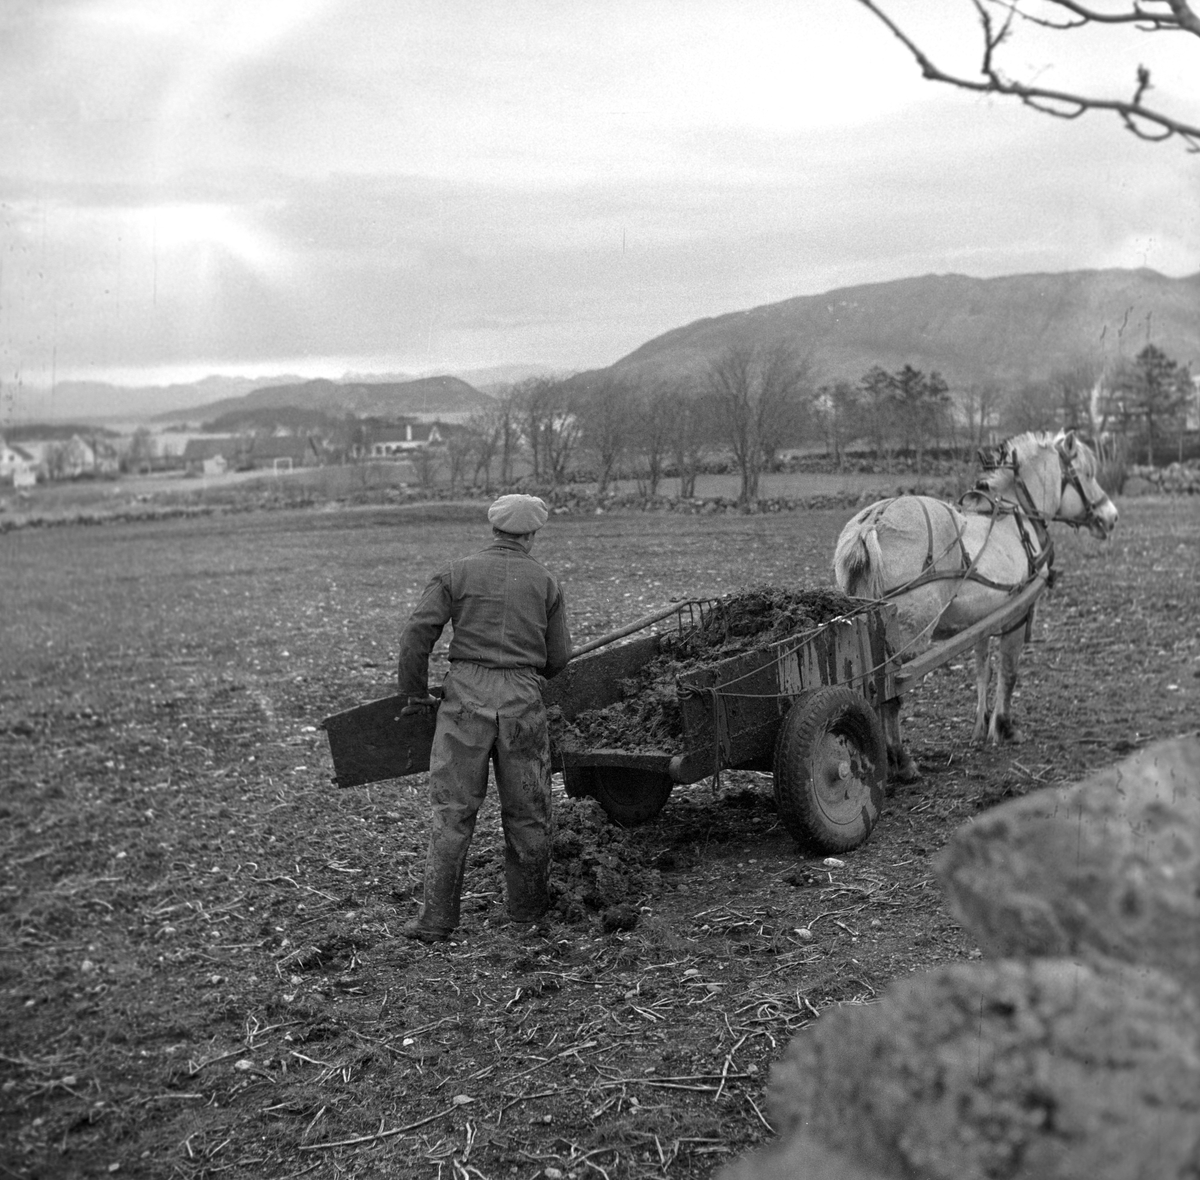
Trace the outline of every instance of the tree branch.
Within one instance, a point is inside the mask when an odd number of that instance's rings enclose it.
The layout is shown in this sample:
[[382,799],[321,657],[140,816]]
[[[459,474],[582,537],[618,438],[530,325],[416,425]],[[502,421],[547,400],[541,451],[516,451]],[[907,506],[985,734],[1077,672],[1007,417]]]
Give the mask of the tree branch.
[[874,0],[859,0],[907,48],[926,78],[972,92],[1012,96],[1036,111],[1059,118],[1074,119],[1093,109],[1115,113],[1128,131],[1141,139],[1157,143],[1178,135],[1189,152],[1200,153],[1200,124],[1189,123],[1145,103],[1145,97],[1152,88],[1150,69],[1142,65],[1137,66],[1133,96],[1128,100],[1111,99],[1033,85],[1003,76],[997,62],[997,52],[1010,35],[1016,18],[1058,30],[1077,29],[1090,23],[1133,24],[1147,32],[1184,32],[1200,37],[1200,17],[1187,0],[1133,0],[1129,8],[1118,12],[1102,13],[1074,0],[1046,0],[1074,16],[1060,23],[1021,12],[1014,0],[989,0],[1006,13],[998,26],[984,0],[972,0],[981,24],[982,47],[978,78],[943,71]]

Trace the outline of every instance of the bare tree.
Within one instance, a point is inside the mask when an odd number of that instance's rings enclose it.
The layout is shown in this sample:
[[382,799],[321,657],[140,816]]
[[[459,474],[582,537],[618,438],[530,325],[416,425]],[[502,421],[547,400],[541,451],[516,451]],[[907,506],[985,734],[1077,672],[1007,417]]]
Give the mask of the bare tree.
[[1097,432],[1093,406],[1095,389],[1102,378],[1102,367],[1096,362],[1082,361],[1076,364],[1056,369],[1051,375],[1050,382],[1057,395],[1061,424],[1066,429],[1080,430],[1094,437]]
[[926,439],[933,437],[936,446],[939,441],[942,416],[949,401],[948,386],[936,370],[927,375],[906,363],[901,370],[891,376],[892,397],[898,411],[897,418],[901,426],[906,450],[910,448],[915,451],[917,474],[922,474]]
[[543,439],[555,396],[556,381],[545,377],[532,377],[513,387],[514,408],[520,424],[520,432],[528,446],[533,479],[536,485],[543,482],[545,465]]
[[573,390],[566,380],[552,377],[537,377],[528,380],[516,388],[523,432],[529,447],[535,483],[548,482],[554,486],[561,484],[582,437],[582,424],[577,412]]
[[680,481],[680,499],[694,498],[696,479],[702,461],[705,445],[712,433],[711,406],[698,390],[682,385],[669,388],[664,395],[664,413],[666,417],[668,444]]
[[862,414],[861,391],[846,380],[839,380],[831,385],[823,385],[818,392],[815,405],[825,425],[828,450],[840,471],[844,465],[844,447],[858,429]]
[[521,441],[520,408],[520,396],[516,388],[511,387],[497,395],[494,406],[489,411],[494,417],[500,463],[499,481],[505,487],[513,481],[514,465],[519,453]]
[[1089,26],[1131,26],[1147,34],[1181,33],[1200,37],[1200,14],[1191,0],[1122,0],[1119,6],[1102,9],[1074,0],[1044,0],[1038,9],[1021,8],[1016,0],[971,0],[980,25],[980,55],[974,74],[955,73],[940,68],[875,0],[860,0],[901,42],[917,61],[925,78],[971,91],[1014,97],[1034,110],[1060,118],[1074,119],[1091,110],[1114,112],[1128,131],[1142,139],[1159,142],[1179,135],[1190,152],[1200,152],[1200,124],[1190,123],[1145,101],[1152,88],[1151,70],[1139,62],[1134,73],[1130,98],[1118,99],[1051,88],[1006,75],[1000,63],[1000,51],[1020,21],[1065,34]]
[[983,381],[958,390],[955,397],[959,412],[965,424],[967,457],[990,441],[990,432],[999,426],[999,414],[1004,398],[1001,386],[994,381]]
[[781,445],[798,434],[811,393],[809,387],[809,362],[797,359],[786,342],[767,346],[738,342],[728,347],[709,367],[708,387],[723,440],[729,445],[740,474],[739,504],[745,509],[757,500],[761,471],[770,464]]
[[639,392],[634,415],[635,449],[639,457],[638,485],[641,495],[652,497],[657,495],[672,437],[672,401],[670,388],[660,381]]
[[892,433],[894,418],[893,377],[877,364],[861,380],[862,400],[877,461],[884,459],[890,471],[892,463],[893,440]]
[[1011,390],[1005,401],[1002,418],[1002,428],[1007,435],[1052,429],[1056,426],[1054,391],[1047,381],[1029,381]]
[[442,457],[440,453],[428,444],[416,448],[410,452],[410,460],[419,485],[423,489],[432,488],[440,472],[442,464]]
[[447,428],[445,443],[445,456],[451,492],[456,491],[463,482],[469,464],[478,444],[478,439],[469,428],[461,427],[457,429]]
[[125,466],[130,472],[137,473],[152,471],[154,461],[158,455],[158,441],[147,427],[140,426],[133,432],[125,459]]
[[603,372],[593,376],[577,389],[576,396],[583,443],[595,454],[597,462],[598,494],[605,493],[631,440],[634,429],[635,396],[632,387],[620,377],[610,372]]
[[468,458],[471,468],[471,483],[473,487],[479,485],[481,472],[485,488],[491,486],[491,469],[499,448],[500,436],[495,406],[490,405],[471,414],[462,424],[464,434],[468,440]]
[[64,442],[53,442],[46,446],[43,452],[43,462],[45,466],[48,480],[56,480],[64,478],[67,472],[68,452],[68,445]]

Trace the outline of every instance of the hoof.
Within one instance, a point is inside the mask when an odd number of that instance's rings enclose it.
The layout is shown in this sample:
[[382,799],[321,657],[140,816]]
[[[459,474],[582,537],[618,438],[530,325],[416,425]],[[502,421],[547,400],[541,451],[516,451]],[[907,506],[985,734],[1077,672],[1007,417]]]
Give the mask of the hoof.
[[989,733],[989,739],[995,744],[1003,742],[1021,745],[1024,741],[1024,737],[1014,722],[1009,717],[997,717]]
[[906,751],[900,759],[890,760],[890,776],[893,781],[906,784],[920,781],[921,775],[918,765]]

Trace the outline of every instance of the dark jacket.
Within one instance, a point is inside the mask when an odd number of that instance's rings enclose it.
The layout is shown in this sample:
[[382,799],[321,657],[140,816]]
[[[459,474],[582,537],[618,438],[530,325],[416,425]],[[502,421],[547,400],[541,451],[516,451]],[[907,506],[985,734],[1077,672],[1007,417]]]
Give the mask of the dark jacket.
[[466,660],[492,668],[530,668],[549,678],[565,668],[571,649],[562,591],[556,578],[514,540],[499,537],[487,548],[451,564],[432,577],[401,635],[398,665],[399,693],[417,696],[427,693],[428,658],[447,621],[453,622],[453,636],[449,650],[450,661]]

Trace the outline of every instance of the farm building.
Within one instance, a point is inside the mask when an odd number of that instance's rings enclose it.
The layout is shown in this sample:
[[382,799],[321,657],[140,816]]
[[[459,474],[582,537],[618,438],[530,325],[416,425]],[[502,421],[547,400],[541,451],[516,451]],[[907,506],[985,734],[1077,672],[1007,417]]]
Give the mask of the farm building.
[[120,455],[117,449],[110,441],[94,436],[86,439],[77,433],[64,442],[52,442],[45,445],[42,451],[42,458],[50,479],[73,479],[95,477],[116,477],[120,469]]
[[189,474],[218,475],[230,470],[274,469],[317,465],[323,460],[316,440],[310,437],[290,436],[259,436],[231,435],[189,439],[183,453],[184,466]]
[[386,458],[442,444],[446,428],[443,424],[435,422],[426,424],[411,422],[405,422],[381,437],[374,440],[371,445],[371,456],[375,458]]
[[316,438],[291,435],[280,436],[256,437],[252,440],[248,454],[249,466],[255,469],[319,465],[323,461]]
[[185,470],[190,475],[219,475],[230,469],[237,467],[249,441],[234,435],[221,437],[192,438],[187,441],[182,457]]
[[36,482],[39,463],[32,454],[19,446],[9,445],[0,438],[0,484],[10,484],[15,488],[32,487]]

